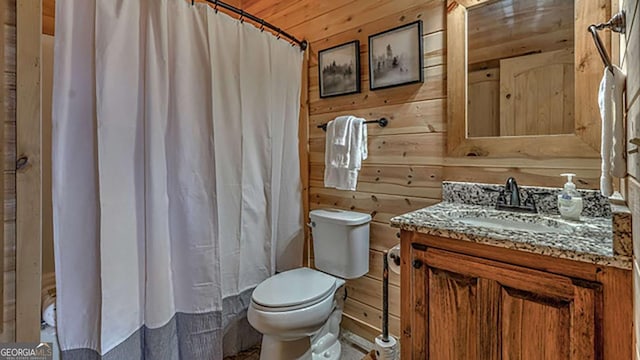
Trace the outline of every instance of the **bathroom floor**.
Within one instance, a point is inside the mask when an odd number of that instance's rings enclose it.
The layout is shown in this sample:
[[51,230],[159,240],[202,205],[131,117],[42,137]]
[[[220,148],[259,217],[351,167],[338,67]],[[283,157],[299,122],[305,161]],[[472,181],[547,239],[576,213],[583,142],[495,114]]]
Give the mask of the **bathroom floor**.
[[[342,349],[341,360],[362,360],[367,354],[367,350],[357,345],[351,341],[345,336],[341,336],[340,342],[341,340]],[[260,348],[261,347],[257,346],[253,348],[238,354],[234,356],[226,357],[225,360],[259,360],[260,354]],[[362,339],[358,342],[366,342],[366,340]],[[350,338],[355,335],[350,334]]]
[[225,357],[225,359],[223,360],[259,360],[260,354],[260,348],[259,346],[255,346],[255,347],[240,353],[234,356]]
[[59,350],[59,346],[57,340],[56,328],[45,325],[42,325],[41,332],[41,339],[40,341],[44,342],[48,342],[52,343],[53,347],[52,356],[52,360],[59,360],[61,357]]
[[341,360],[361,360],[367,355],[366,351],[358,346],[351,343],[347,340],[341,338],[342,349]]

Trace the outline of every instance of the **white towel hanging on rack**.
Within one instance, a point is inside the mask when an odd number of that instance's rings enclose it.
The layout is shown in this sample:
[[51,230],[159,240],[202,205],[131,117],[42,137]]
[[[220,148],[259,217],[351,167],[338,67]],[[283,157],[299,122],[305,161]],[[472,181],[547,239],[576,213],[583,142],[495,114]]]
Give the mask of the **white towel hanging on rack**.
[[626,76],[619,67],[612,65],[610,70],[605,68],[603,77],[600,86],[598,99],[602,121],[601,156],[602,161],[601,168],[601,178],[600,183],[601,193],[605,196],[611,196],[613,192],[612,181],[613,176],[620,178],[625,176],[627,171],[625,155],[626,145],[625,141],[626,139],[624,127],[624,113],[623,94]]

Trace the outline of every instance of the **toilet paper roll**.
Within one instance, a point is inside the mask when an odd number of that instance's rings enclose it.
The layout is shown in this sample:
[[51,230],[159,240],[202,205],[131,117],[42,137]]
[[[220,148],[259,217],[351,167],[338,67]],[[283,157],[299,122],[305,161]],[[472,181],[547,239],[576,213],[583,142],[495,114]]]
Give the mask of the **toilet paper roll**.
[[42,302],[42,320],[48,325],[52,327],[56,327],[56,298],[48,295],[43,297]]
[[388,250],[387,255],[388,264],[391,271],[397,274],[400,274],[400,244],[397,245]]

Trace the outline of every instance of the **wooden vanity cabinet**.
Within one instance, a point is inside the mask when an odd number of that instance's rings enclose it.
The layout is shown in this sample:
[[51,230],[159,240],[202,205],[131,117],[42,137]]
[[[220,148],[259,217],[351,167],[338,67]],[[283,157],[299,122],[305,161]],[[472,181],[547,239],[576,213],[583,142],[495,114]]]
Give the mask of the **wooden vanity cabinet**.
[[[547,359],[552,360],[631,359],[632,322],[631,309],[631,272],[618,269],[610,269],[612,274],[604,275],[605,269],[601,267],[500,248],[403,231],[401,328],[402,332],[402,359],[456,360],[493,359]],[[605,311],[605,306],[610,306],[613,310]]]

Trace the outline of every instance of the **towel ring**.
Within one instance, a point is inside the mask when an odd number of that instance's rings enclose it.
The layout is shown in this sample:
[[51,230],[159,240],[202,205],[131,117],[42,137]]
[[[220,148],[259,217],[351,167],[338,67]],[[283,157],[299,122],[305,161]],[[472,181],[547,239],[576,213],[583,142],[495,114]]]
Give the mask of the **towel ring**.
[[588,31],[591,33],[596,47],[604,64],[606,69],[613,72],[613,66],[609,55],[601,39],[598,34],[598,30],[608,29],[614,32],[625,34],[626,32],[626,15],[624,11],[621,11],[613,16],[609,21],[605,23],[593,24],[588,27]]

